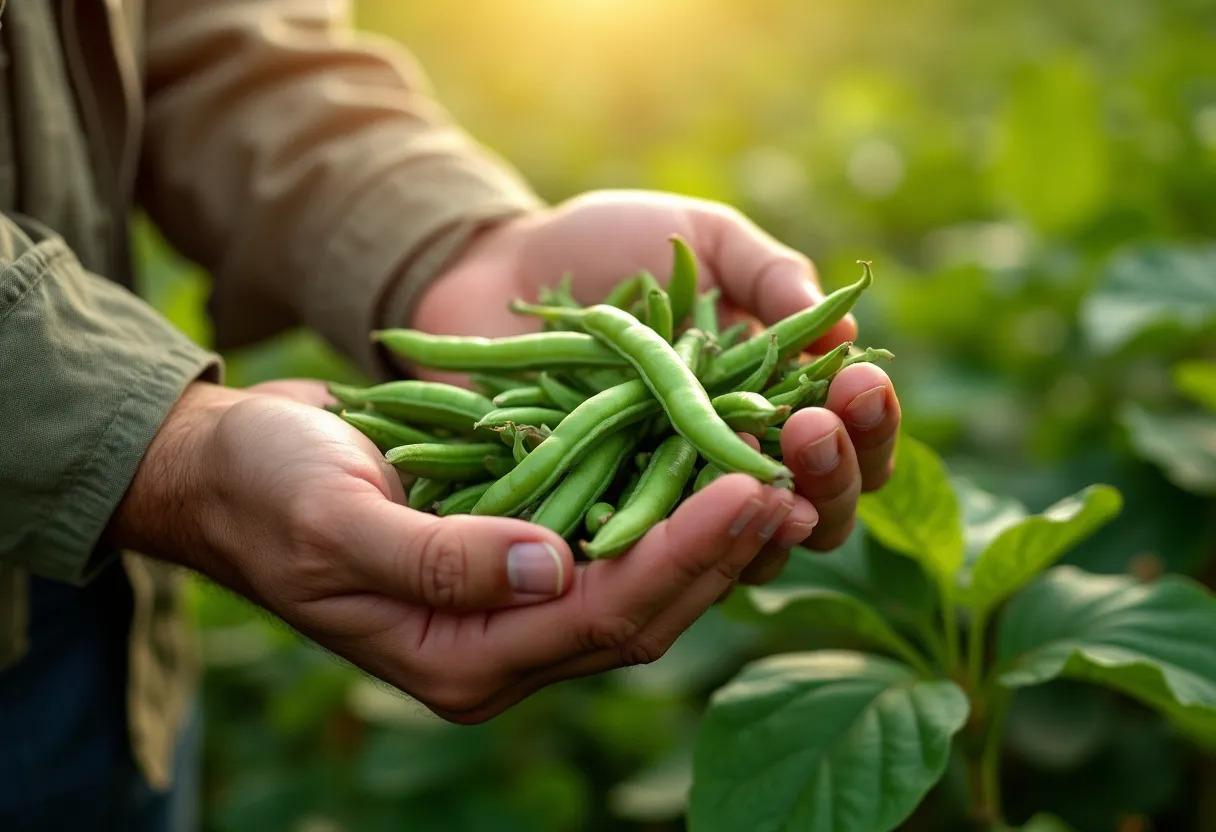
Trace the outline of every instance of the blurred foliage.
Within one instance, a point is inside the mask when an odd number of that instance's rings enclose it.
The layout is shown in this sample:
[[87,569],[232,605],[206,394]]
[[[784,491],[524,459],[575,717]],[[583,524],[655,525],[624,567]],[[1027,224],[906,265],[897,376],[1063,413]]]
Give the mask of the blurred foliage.
[[[1216,582],[1216,418],[1211,363],[1216,357],[1216,40],[1216,5],[1207,0],[1072,0],[1066,3],[962,0],[706,3],[689,0],[563,0],[377,3],[355,3],[357,24],[407,44],[456,120],[522,170],[542,196],[555,202],[587,189],[613,186],[664,189],[730,202],[780,239],[813,256],[829,289],[849,279],[858,257],[875,260],[877,284],[857,310],[867,342],[891,347],[908,430],[947,455],[953,471],[1036,512],[1093,481],[1110,482],[1127,498],[1123,515],[1066,559],[1091,571],[1155,575],[1165,568]],[[436,723],[416,704],[374,685],[219,590],[198,586],[192,597],[206,652],[206,820],[211,830],[412,830],[679,829],[693,734],[706,696],[751,657],[817,645],[797,626],[760,629],[712,611],[657,665],[560,685],[485,726],[463,729]],[[1082,832],[1153,816],[1161,829],[1216,828],[1216,808],[1188,795],[1216,793],[1216,764],[1198,758],[1122,698],[1064,684],[1042,688],[1013,712],[1011,823],[1048,809]],[[137,226],[143,292],[183,330],[207,344],[207,277],[179,262],[146,224]],[[302,330],[226,355],[229,383],[240,386],[284,375],[356,380],[360,374]],[[959,800],[948,780],[909,828],[947,829]],[[1097,785],[1092,790],[1062,787],[1064,774]]]

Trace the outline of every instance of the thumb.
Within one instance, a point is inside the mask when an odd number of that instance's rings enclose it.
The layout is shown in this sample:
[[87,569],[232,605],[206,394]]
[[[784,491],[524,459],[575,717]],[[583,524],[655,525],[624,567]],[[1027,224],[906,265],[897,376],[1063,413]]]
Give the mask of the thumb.
[[447,610],[494,609],[552,600],[566,591],[573,577],[573,557],[567,543],[553,531],[519,519],[457,515],[440,518],[377,499],[356,517],[351,517],[351,526],[357,530],[351,550],[368,588],[418,605]]
[[[806,256],[774,239],[741,214],[728,211],[703,215],[703,220],[711,225],[709,238],[714,244],[707,247],[714,257],[705,263],[716,276],[727,300],[768,324],[821,302],[824,297],[814,265]],[[812,345],[810,351],[817,353],[825,352],[841,343],[854,340],[857,334],[856,322],[850,313]]]

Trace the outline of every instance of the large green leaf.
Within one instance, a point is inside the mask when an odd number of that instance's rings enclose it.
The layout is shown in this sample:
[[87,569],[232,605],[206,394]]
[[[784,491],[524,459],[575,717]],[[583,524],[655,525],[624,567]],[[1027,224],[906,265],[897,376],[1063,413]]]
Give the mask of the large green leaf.
[[1216,361],[1195,361],[1182,361],[1174,367],[1173,373],[1175,385],[1179,391],[1207,409],[1216,412]]
[[958,501],[962,520],[965,549],[965,567],[970,568],[989,544],[1007,529],[1023,521],[1029,513],[1025,506],[1018,500],[1008,496],[996,495],[982,489],[970,479],[962,476],[952,476],[951,482]]
[[1198,494],[1216,495],[1216,415],[1198,412],[1192,413],[1168,414],[1153,412],[1134,404],[1127,404],[1121,413],[1122,421],[1127,428],[1132,445],[1139,455],[1160,467],[1167,478],[1181,488]]
[[1039,515],[1028,517],[1006,528],[982,550],[971,569],[969,582],[962,592],[962,600],[976,611],[986,612],[1019,589],[1079,541],[1088,536],[1115,516],[1121,508],[1122,500],[1118,490],[1106,485],[1095,485],[1056,503]]
[[1191,335],[1216,325],[1216,246],[1194,247],[1152,247],[1135,250],[1118,257],[1109,265],[1100,284],[1086,299],[1081,310],[1081,320],[1088,340],[1098,351],[1107,352],[1117,350],[1143,334],[1154,332]]
[[858,513],[871,533],[883,544],[918,561],[944,586],[950,586],[964,557],[964,544],[958,505],[943,463],[931,449],[904,433],[899,437],[894,474],[881,490],[861,497]]
[[904,820],[941,776],[949,759],[951,739],[966,721],[970,706],[963,691],[951,681],[920,679],[908,666],[886,659],[845,650],[781,655],[752,664],[714,696],[697,741],[689,818],[690,832],[796,830],[803,832],[886,832]]
[[1011,688],[1033,685],[1062,676],[1100,683],[1129,694],[1158,709],[1201,739],[1216,742],[1216,651],[1212,647],[1216,624],[1216,601],[1201,585],[1173,575],[1145,585],[1125,576],[1096,576],[1065,565],[1052,570],[1011,601],[1000,627],[997,650],[999,683]]
[[905,657],[912,648],[896,631],[892,624],[913,628],[931,619],[935,601],[933,589],[916,563],[871,544],[860,527],[842,546],[828,553],[815,553],[800,547],[792,550],[789,562],[778,578],[766,585],[748,589],[748,598],[757,610],[768,615],[789,614],[809,628],[847,631]]

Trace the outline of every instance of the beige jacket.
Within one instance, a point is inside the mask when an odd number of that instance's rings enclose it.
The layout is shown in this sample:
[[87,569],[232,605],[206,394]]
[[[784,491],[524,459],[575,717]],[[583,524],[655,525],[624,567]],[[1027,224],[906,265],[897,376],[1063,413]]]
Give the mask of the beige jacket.
[[[173,244],[213,274],[212,314],[219,348],[239,345],[299,324],[312,327],[374,374],[384,372],[366,337],[372,327],[406,323],[418,294],[480,226],[540,205],[516,173],[463,134],[431,99],[418,68],[395,46],[353,35],[342,4],[328,0],[11,0],[0,19],[0,419],[10,434],[0,454],[0,671],[22,657],[28,574],[82,583],[117,556],[97,543],[155,430],[184,385],[201,375],[219,376],[218,359],[183,338],[132,293],[126,225],[133,205],[143,206]],[[129,701],[133,752],[153,784],[168,783],[171,746],[193,681],[193,653],[176,612],[174,577],[165,566],[126,552],[122,560],[134,592]]]

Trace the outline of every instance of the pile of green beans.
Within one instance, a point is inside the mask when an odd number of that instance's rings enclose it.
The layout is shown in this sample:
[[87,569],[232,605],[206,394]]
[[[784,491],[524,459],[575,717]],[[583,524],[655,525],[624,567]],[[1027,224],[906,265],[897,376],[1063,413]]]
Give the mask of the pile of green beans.
[[870,263],[862,261],[863,277],[820,302],[755,333],[747,322],[719,328],[720,290],[698,291],[697,259],[684,241],[674,235],[672,270],[665,284],[645,270],[622,280],[601,303],[583,306],[574,298],[570,278],[541,291],[538,304],[514,301],[512,311],[541,318],[542,332],[501,338],[434,335],[407,329],[378,330],[371,337],[398,358],[412,366],[468,373],[472,389],[433,382],[395,381],[367,388],[329,385],[343,418],[378,446],[407,483],[409,507],[443,516],[460,513],[522,517],[580,543],[587,558],[607,558],[624,552],[687,497],[724,473],[741,472],[778,487],[791,487],[792,474],[781,460],[781,427],[796,410],[824,404],[832,378],[850,363],[892,358],[888,351],[843,344],[822,356],[803,358],[802,353],[846,315],[872,281]]

